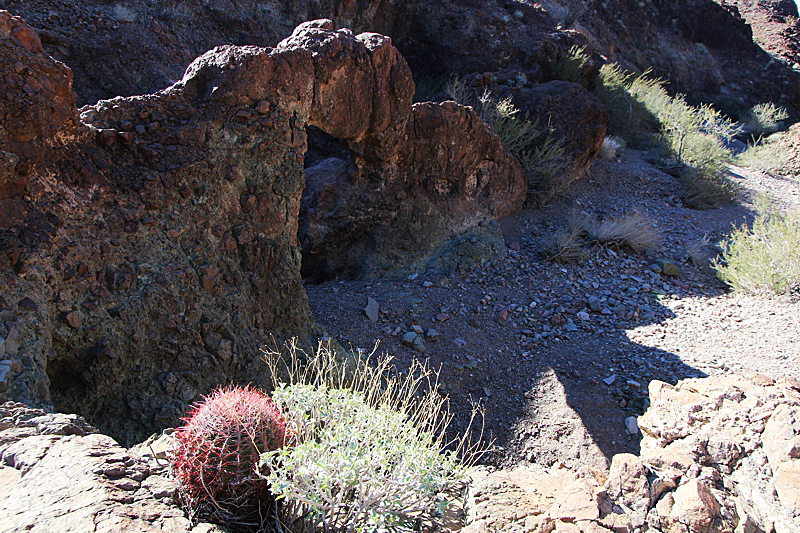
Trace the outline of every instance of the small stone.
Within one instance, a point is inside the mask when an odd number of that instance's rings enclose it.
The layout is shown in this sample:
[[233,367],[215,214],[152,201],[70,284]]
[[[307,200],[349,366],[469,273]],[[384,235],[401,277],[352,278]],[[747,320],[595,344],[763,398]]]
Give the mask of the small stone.
[[603,379],[603,381],[605,384],[610,386],[611,385],[615,382],[616,378],[616,374],[613,374]]
[[13,356],[16,355],[22,343],[22,335],[19,327],[14,327],[8,334],[5,340],[5,344],[6,354]]
[[451,316],[447,313],[442,312],[437,314],[436,314],[435,318],[437,322],[442,322],[447,321],[450,317]]
[[422,335],[424,332],[423,328],[420,326],[416,324],[411,326],[411,330],[420,335]]
[[65,319],[70,326],[75,329],[79,328],[81,324],[81,319],[80,315],[76,312],[70,312],[65,315]]
[[11,366],[11,360],[0,360],[0,383],[4,382],[7,374],[10,370]]
[[413,331],[408,331],[410,332],[405,333],[401,339],[402,344],[411,348],[419,352],[425,352],[425,347],[423,339],[419,334]]
[[462,348],[466,346],[467,344],[467,342],[463,339],[459,337],[456,338],[452,341],[460,348]]
[[469,321],[470,326],[471,326],[476,328],[480,326],[480,322],[476,319],[474,318]]
[[586,321],[590,320],[590,315],[585,311],[579,311],[576,315],[578,318],[584,321]]
[[501,323],[506,322],[508,319],[508,311],[507,309],[503,309],[497,313],[496,316],[497,321]]
[[429,281],[424,281],[422,285],[423,287],[428,288],[432,287],[433,286],[433,282]]
[[593,312],[600,312],[602,308],[602,307],[599,301],[595,299],[590,299],[587,304],[588,308]]
[[521,250],[521,246],[519,242],[514,241],[509,244],[509,249],[516,251],[517,251]]
[[19,308],[30,311],[38,311],[38,306],[30,297],[24,297],[18,304]]
[[630,435],[636,435],[639,433],[639,429],[637,421],[637,418],[633,416],[630,416],[625,419],[625,423],[626,433]]
[[433,328],[429,328],[426,333],[426,338],[429,340],[433,341],[437,340],[440,336],[439,332]]
[[674,262],[664,259],[656,260],[654,264],[658,266],[661,272],[665,275],[671,277],[678,277],[681,275],[680,270]]
[[379,304],[373,297],[368,297],[367,305],[363,310],[365,314],[371,322],[377,322],[379,315]]
[[574,324],[570,319],[564,327],[566,331],[570,332],[574,332],[579,330],[578,325]]
[[260,100],[257,104],[255,109],[258,114],[264,115],[268,113],[270,109],[270,105],[268,101],[264,100]]

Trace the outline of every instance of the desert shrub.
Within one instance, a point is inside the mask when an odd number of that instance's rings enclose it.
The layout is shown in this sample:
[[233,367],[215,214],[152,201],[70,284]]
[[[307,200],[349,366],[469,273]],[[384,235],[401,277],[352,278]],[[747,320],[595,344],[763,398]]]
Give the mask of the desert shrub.
[[788,118],[789,114],[785,109],[770,102],[759,104],[750,109],[744,120],[746,129],[755,138],[772,133],[778,130],[780,126],[780,122]]
[[458,79],[452,79],[447,85],[445,89],[449,96],[459,103],[472,106],[481,118],[497,133],[507,150],[518,159],[526,175],[529,194],[541,200],[545,200],[560,192],[559,177],[567,166],[564,140],[557,136],[556,132],[549,122],[546,126],[540,126],[538,121],[530,121],[527,116],[522,117],[509,98],[497,101],[487,90],[479,96]]
[[587,75],[591,68],[591,60],[584,47],[580,47],[573,45],[567,52],[559,51],[555,60],[550,64],[556,79],[577,83],[581,83],[584,87],[588,86]]
[[281,520],[291,531],[302,532],[322,531],[339,532],[372,531],[376,528],[393,531],[412,531],[416,520],[434,514],[443,501],[443,491],[461,479],[474,454],[466,433],[448,444],[445,433],[452,416],[444,409],[447,400],[437,392],[436,374],[418,362],[403,375],[392,372],[390,358],[382,358],[373,366],[368,358],[356,356],[342,363],[331,350],[322,347],[304,363],[294,350],[287,361],[276,353],[267,354],[274,376],[288,376],[288,382],[277,382],[272,395],[286,413],[296,435],[297,445],[263,454],[262,463],[273,492],[284,502]]
[[214,390],[203,402],[195,405],[184,420],[185,425],[175,431],[175,446],[170,456],[171,470],[178,484],[179,497],[190,517],[221,523],[234,530],[252,530],[260,525],[271,509],[273,501],[268,483],[258,475],[257,469],[261,454],[284,447],[286,437],[285,419],[273,401],[265,394],[252,388],[231,387]]
[[561,4],[565,11],[563,19],[561,22],[560,26],[566,29],[571,28],[584,13],[594,4],[596,0],[561,0],[559,3]]
[[722,260],[715,261],[712,265],[720,279],[737,291],[780,294],[800,290],[800,210],[782,214],[774,207],[762,201],[757,215],[751,227],[742,226],[733,230],[723,246]]
[[786,172],[792,163],[793,159],[796,155],[790,146],[785,145],[782,141],[784,133],[774,133],[776,134],[761,138],[749,144],[748,148],[737,156],[735,160],[735,164],[745,167],[758,169],[768,173],[775,173]]
[[682,188],[682,198],[685,204],[691,207],[712,207],[732,199],[736,189],[733,183],[726,177],[727,166],[730,161],[730,153],[723,144],[723,140],[731,138],[737,133],[734,125],[709,105],[693,106],[687,103],[683,95],[672,96],[666,91],[663,81],[649,77],[648,73],[636,76],[626,72],[613,63],[601,67],[596,95],[605,103],[609,116],[609,130],[635,143],[641,144],[644,139],[655,140],[674,158],[674,164],[666,164],[661,166],[679,177]]

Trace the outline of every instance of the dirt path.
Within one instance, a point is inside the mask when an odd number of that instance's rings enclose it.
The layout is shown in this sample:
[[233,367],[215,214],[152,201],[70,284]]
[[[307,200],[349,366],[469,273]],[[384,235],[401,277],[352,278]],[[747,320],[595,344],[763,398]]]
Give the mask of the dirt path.
[[[678,182],[647,164],[638,152],[627,151],[615,162],[596,161],[589,175],[562,200],[544,209],[527,210],[500,222],[510,253],[475,271],[443,275],[432,272],[412,280],[364,283],[334,281],[306,287],[314,317],[344,344],[370,351],[378,338],[380,351],[394,355],[400,368],[416,357],[426,358],[434,368],[441,367],[442,391],[449,394],[457,428],[464,425],[470,400],[479,400],[486,408],[486,432],[496,438],[496,450],[485,462],[506,466],[528,461],[548,466],[560,461],[569,466],[588,463],[603,468],[614,453],[638,452],[638,439],[626,433],[625,420],[646,410],[647,385],[653,378],[673,383],[684,378],[731,372],[800,376],[800,321],[797,302],[728,294],[707,264],[715,244],[732,226],[752,219],[754,191],[767,189],[787,206],[800,204],[800,184],[792,179],[777,180],[741,169],[734,169],[743,189],[742,201],[716,210],[698,211],[678,206]],[[639,256],[597,248],[576,264],[547,263],[545,249],[569,212],[606,218],[637,211],[653,220],[663,239],[661,250]],[[670,259],[681,270],[679,279],[655,273],[650,266],[658,259]],[[425,340],[424,354],[402,344],[402,336],[416,326]],[[369,296],[380,303],[380,320],[372,323],[362,311]]]

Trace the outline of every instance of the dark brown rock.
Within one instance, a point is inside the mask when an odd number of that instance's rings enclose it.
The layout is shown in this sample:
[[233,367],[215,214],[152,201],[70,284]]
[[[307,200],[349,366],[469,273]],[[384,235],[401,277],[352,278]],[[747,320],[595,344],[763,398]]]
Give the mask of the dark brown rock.
[[347,160],[329,159],[306,171],[306,186],[301,207],[300,238],[304,254],[304,274],[364,278],[382,277],[401,278],[421,269],[446,248],[445,243],[479,223],[509,215],[519,209],[524,201],[526,190],[521,167],[472,109],[451,102],[416,104],[404,135],[392,144],[395,155],[386,150],[378,161],[360,157],[355,149]]
[[590,93],[578,84],[560,81],[555,81],[535,85],[529,88],[490,87],[493,96],[499,99],[509,98],[522,116],[527,116],[533,121],[539,134],[534,144],[540,147],[549,139],[562,144],[564,167],[546,183],[538,184],[539,190],[546,195],[562,191],[572,182],[586,175],[592,162],[598,153],[606,134],[606,113],[602,104]]
[[[314,21],[302,25],[275,49],[227,46],[215,48],[191,63],[181,81],[159,94],[102,101],[49,124],[56,129],[38,137],[38,149],[50,151],[46,159],[29,159],[25,186],[10,192],[22,215],[0,226],[7,234],[0,256],[12,258],[0,280],[0,291],[13,302],[29,295],[39,309],[20,316],[5,345],[15,349],[3,396],[90,416],[90,421],[124,443],[139,440],[160,426],[176,424],[190,403],[219,384],[239,381],[268,386],[260,345],[272,334],[280,340],[297,335],[309,343],[316,331],[301,281],[298,217],[305,180],[303,166],[307,143],[306,127],[314,126],[343,142],[352,166],[350,193],[365,195],[362,201],[332,193],[354,216],[352,225],[339,220],[329,236],[317,239],[323,252],[347,253],[359,233],[382,244],[370,261],[403,243],[406,235],[391,228],[392,223],[408,227],[412,241],[428,248],[477,222],[507,215],[519,206],[525,193],[517,163],[471,110],[450,104],[410,107],[414,86],[407,64],[385,36],[332,30],[330,21]],[[10,49],[0,38],[0,60],[59,73],[64,68],[44,54],[33,56],[12,41]],[[138,132],[127,143],[109,142],[122,123]],[[0,100],[0,116],[12,111]],[[70,85],[68,71],[59,81]]]

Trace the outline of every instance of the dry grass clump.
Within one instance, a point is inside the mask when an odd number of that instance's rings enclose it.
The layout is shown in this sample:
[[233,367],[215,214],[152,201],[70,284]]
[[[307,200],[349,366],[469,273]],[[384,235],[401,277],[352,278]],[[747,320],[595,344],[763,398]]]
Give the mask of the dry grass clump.
[[606,137],[602,143],[598,156],[604,161],[613,161],[617,156],[619,152],[623,147],[623,142],[619,139],[612,137]]
[[627,249],[636,253],[657,249],[661,242],[661,237],[650,219],[639,213],[616,217],[594,224],[587,224],[586,230],[591,240],[599,245],[611,247],[618,249]]
[[588,215],[580,216],[573,215],[568,217],[567,228],[557,233],[549,247],[549,260],[565,263],[576,263],[583,259],[591,247],[605,247],[637,253],[657,249],[661,242],[661,236],[650,219],[639,213],[633,213],[604,220],[600,220],[593,216]]

